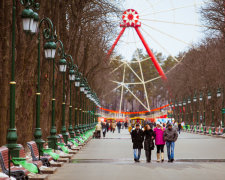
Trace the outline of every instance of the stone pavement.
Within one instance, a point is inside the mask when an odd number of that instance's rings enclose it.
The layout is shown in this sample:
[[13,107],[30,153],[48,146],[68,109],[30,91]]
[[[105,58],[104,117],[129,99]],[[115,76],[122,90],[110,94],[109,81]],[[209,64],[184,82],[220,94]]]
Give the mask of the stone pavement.
[[[142,179],[173,180],[179,179],[180,180],[213,180],[225,180],[225,139],[218,138],[201,135],[185,133],[182,132],[176,143],[175,150],[175,160],[177,161],[172,164],[167,162],[161,163],[156,163],[156,151],[152,151],[152,163],[148,164],[145,161],[144,149],[142,153],[141,163],[137,163],[133,162],[133,157],[132,144],[128,130],[122,130],[121,134],[108,132],[105,139],[92,139],[79,153],[74,156],[73,163],[66,164],[55,173],[57,174],[51,175],[50,180],[60,180],[64,179],[83,180],[137,180]],[[165,148],[165,156],[166,154],[166,146]],[[167,160],[166,155],[164,160]]]

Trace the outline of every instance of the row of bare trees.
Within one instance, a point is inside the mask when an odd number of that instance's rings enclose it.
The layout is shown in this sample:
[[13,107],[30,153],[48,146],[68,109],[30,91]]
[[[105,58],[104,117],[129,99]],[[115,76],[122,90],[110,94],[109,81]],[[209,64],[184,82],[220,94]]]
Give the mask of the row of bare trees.
[[[188,120],[190,124],[192,121],[196,121],[200,116],[203,117],[205,112],[206,125],[212,125],[212,122],[217,126],[221,125],[222,115],[223,101],[225,96],[224,92],[225,82],[225,74],[224,70],[225,64],[225,46],[224,42],[225,32],[225,0],[211,0],[204,5],[201,10],[202,19],[202,23],[206,26],[206,34],[209,36],[205,40],[194,46],[182,55],[184,58],[172,71],[168,73],[168,85],[172,93],[172,98],[167,96],[169,99],[173,99],[173,102],[178,101],[182,101],[185,99],[191,98],[192,103],[193,103],[193,98],[196,94],[197,98],[197,103],[192,104],[186,105],[186,115],[193,112],[193,120],[189,115]],[[217,92],[218,88],[220,88],[222,95],[219,99],[217,96]],[[208,100],[207,96],[210,92],[212,95],[212,99]],[[203,102],[198,100],[201,93],[203,97]],[[179,110],[175,112],[177,116],[183,110]]]
[[[115,33],[116,29],[111,21],[110,17],[117,18],[117,14],[121,10],[117,7],[120,1],[100,0],[71,0],[67,1],[61,0],[47,0],[45,1],[37,0],[40,4],[40,9],[38,12],[40,18],[48,17],[52,20],[58,37],[63,43],[67,54],[71,54],[78,66],[79,71],[87,78],[91,87],[100,96],[102,92],[101,90],[107,83],[106,79],[107,77],[108,64],[104,62],[105,54]],[[16,92],[16,124],[18,135],[18,142],[23,144],[32,139],[35,126],[35,97],[37,77],[37,35],[29,35],[23,32],[21,16],[22,7],[20,1],[16,1]],[[11,56],[12,10],[12,0],[1,0],[0,3],[0,90],[0,97],[1,101],[0,106],[0,146],[6,143],[6,138],[9,121],[9,91]],[[52,62],[45,60],[43,50],[44,40],[41,40],[41,103],[41,125],[44,140],[49,135],[51,118],[52,74]],[[56,121],[57,131],[59,132],[61,128],[62,79],[58,70],[58,66],[56,63],[56,71],[55,75],[56,85]],[[66,103],[68,106],[69,100],[69,82],[67,78],[66,83]],[[66,122],[68,128],[68,109],[67,107]],[[75,105],[79,105],[82,102],[79,102]],[[74,100],[72,105],[75,106]]]

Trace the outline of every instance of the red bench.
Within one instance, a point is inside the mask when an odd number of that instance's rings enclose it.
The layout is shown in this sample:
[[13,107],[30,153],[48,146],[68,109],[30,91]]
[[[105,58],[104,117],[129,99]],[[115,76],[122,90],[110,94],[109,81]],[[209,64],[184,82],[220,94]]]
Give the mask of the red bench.
[[[20,148],[21,146],[19,157],[26,158],[25,150],[23,146],[19,144]],[[42,161],[39,160],[35,161],[31,160],[33,161],[31,163],[35,164],[38,168],[39,169],[43,164],[42,165]]]
[[[58,143],[62,143],[70,149],[71,149],[71,148],[73,145],[74,144],[68,141],[67,144],[66,144],[62,135],[63,134],[58,134],[59,139],[58,137]],[[60,147],[59,146],[59,148],[60,148]]]
[[11,161],[10,159],[10,169],[9,166],[9,149],[6,147],[0,147],[0,160],[1,166],[3,173],[7,174],[8,176],[10,172],[10,176],[12,176],[16,178],[17,179],[26,179],[24,180],[28,179],[28,177],[29,171],[22,167],[14,166],[12,162]]
[[[32,160],[34,161],[38,161],[39,159],[39,153],[37,145],[35,141],[31,141],[27,143],[28,146],[31,152]],[[43,165],[49,167],[50,165],[50,161],[54,159],[52,157],[48,155],[43,155],[45,156],[40,156],[40,159]]]

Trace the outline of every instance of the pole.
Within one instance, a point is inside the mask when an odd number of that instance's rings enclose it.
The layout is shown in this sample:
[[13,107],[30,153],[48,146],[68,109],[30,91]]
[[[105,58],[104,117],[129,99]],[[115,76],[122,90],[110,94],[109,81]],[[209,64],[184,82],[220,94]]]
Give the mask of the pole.
[[222,122],[221,125],[223,129],[224,127],[224,111],[223,113],[224,107],[224,86],[222,89],[223,98],[222,96],[222,106],[221,110],[222,114]]
[[15,90],[16,86],[15,77],[15,42],[16,34],[15,36],[16,12],[16,4],[15,0],[13,0],[12,15],[12,51],[11,68],[11,72],[10,91],[10,117],[9,128],[7,134],[7,145],[6,145],[9,149],[10,153],[12,157],[19,157],[19,151],[20,147],[17,143],[17,137],[18,139],[17,132],[15,126]]
[[127,27],[123,27],[117,38],[114,43],[110,50],[108,51],[107,56],[107,60],[109,58],[113,51],[119,40],[123,34],[126,28]]
[[56,143],[57,139],[56,134],[55,117],[55,57],[53,60],[52,67],[53,71],[52,78],[52,114],[51,123],[50,136],[48,138],[48,142],[49,148],[51,148],[55,150],[57,149]]
[[167,78],[158,62],[155,57],[154,55],[148,46],[148,45],[144,39],[144,38],[141,33],[138,27],[135,27],[135,29],[144,46],[153,63],[159,74],[163,80],[167,80]]
[[72,86],[71,88],[72,84],[70,80],[70,99],[69,114],[69,128],[68,128],[70,135],[71,138],[74,138],[74,133],[72,125]]
[[78,125],[77,118],[77,113],[78,109],[77,104],[77,92],[78,88],[76,86],[75,88],[75,96],[74,100],[75,102],[75,106],[74,111],[75,109],[74,119],[75,123],[74,121],[74,130],[77,137],[77,135],[78,126],[76,125]]
[[66,132],[65,119],[65,72],[63,72],[63,95],[62,110],[62,125],[61,132],[64,139],[64,142],[67,144],[68,137]]
[[40,47],[40,30],[38,33],[38,60],[37,71],[38,75],[37,80],[37,85],[36,102],[36,126],[34,134],[35,140],[36,144],[37,143],[39,154],[39,161],[40,159],[40,155],[42,155],[42,152],[40,151],[43,147],[43,143],[46,141],[42,140],[42,131],[40,127],[40,94],[41,96],[40,89],[40,50],[41,52]]

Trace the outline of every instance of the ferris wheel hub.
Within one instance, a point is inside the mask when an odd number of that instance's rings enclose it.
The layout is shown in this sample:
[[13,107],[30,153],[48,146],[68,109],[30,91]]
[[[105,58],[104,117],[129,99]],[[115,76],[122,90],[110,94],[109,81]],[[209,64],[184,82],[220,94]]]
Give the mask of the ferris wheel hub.
[[128,9],[125,11],[124,12],[122,16],[123,23],[119,26],[124,27],[140,27],[141,25],[141,23],[139,21],[139,15],[137,11],[133,9]]

